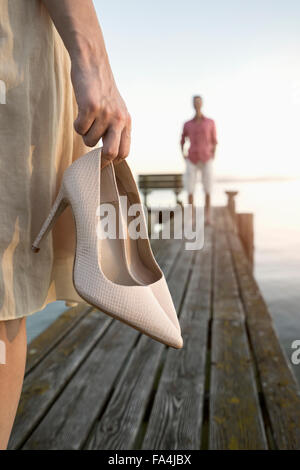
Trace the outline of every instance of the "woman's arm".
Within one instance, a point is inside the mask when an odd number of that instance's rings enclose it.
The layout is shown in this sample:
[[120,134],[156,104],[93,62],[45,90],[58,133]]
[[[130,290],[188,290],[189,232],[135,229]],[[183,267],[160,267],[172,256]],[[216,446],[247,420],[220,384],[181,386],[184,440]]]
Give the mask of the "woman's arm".
[[130,148],[131,118],[116,85],[110,65],[102,33],[93,4],[92,0],[42,0],[46,7],[69,53],[71,60],[71,78],[78,106],[78,115],[74,123],[75,130],[82,136],[86,145],[92,147],[103,137],[103,154],[106,159],[124,158],[128,156]]

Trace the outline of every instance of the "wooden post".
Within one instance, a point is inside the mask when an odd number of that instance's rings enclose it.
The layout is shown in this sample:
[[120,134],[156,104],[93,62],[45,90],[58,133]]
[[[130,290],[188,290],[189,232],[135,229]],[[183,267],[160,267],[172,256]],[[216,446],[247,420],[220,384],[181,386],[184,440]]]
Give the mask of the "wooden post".
[[241,213],[236,215],[236,221],[237,225],[238,233],[243,245],[248,259],[252,269],[254,264],[254,215],[250,213]]
[[240,214],[236,213],[236,209],[235,198],[239,191],[226,191],[227,197],[227,205],[229,212],[231,216],[234,221],[237,231],[242,243],[251,268],[253,269],[254,261],[254,218],[253,214],[249,213],[244,213]]
[[236,212],[235,201],[235,197],[238,193],[238,191],[225,191],[227,195],[228,199],[227,202],[227,206],[231,215],[234,220],[235,218]]

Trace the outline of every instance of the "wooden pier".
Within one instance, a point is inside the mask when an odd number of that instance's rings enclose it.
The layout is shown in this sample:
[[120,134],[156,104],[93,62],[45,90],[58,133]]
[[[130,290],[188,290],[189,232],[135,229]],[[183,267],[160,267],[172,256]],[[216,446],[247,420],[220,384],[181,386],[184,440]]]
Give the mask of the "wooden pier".
[[274,329],[271,317],[254,278],[236,223],[228,208],[214,208],[214,227],[206,227],[204,249],[196,251],[184,250],[184,240],[157,240],[153,242],[153,250],[165,274],[180,320],[185,347],[179,351],[169,348],[139,333],[133,329],[84,304],[69,310],[31,343],[28,354],[27,369],[22,395],[14,428],[9,445],[9,449],[187,449],[300,449],[300,395],[298,386]]

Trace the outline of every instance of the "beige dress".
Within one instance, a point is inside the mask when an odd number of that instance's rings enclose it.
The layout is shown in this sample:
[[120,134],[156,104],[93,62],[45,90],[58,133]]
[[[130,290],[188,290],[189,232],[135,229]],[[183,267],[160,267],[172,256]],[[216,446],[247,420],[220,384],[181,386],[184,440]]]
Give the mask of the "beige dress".
[[75,231],[71,210],[67,208],[48,237],[42,243],[40,253],[31,252],[31,245],[49,211],[57,193],[64,170],[77,158],[89,150],[72,128],[77,109],[70,78],[70,62],[68,54],[42,2],[38,0],[0,0],[0,320],[13,319],[29,315],[43,308],[47,303],[57,300],[81,301],[72,284],[72,268],[74,255]]

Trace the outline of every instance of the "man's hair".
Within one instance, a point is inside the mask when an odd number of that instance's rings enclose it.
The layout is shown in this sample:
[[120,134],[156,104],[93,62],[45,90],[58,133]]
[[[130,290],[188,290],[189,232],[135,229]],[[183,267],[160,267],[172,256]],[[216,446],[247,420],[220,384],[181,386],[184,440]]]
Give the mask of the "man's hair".
[[202,101],[203,99],[201,95],[194,95],[193,98],[193,104],[195,100],[195,99],[200,98]]

